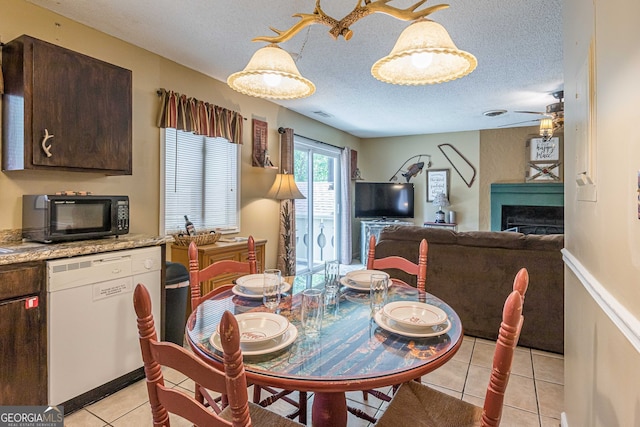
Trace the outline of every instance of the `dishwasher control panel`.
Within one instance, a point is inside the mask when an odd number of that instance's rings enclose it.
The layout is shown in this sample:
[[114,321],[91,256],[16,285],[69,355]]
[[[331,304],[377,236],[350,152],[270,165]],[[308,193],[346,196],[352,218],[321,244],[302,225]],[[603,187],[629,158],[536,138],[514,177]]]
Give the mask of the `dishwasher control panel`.
[[81,256],[49,261],[47,263],[47,291],[53,292],[94,283],[129,277],[136,274],[161,270],[161,253],[154,247],[137,249],[109,252],[93,255]]

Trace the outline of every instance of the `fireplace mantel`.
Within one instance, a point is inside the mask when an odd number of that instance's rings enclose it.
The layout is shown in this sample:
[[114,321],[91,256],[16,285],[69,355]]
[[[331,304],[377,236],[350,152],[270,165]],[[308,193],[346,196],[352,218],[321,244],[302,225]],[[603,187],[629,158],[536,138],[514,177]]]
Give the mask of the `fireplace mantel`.
[[529,206],[564,206],[564,183],[554,183],[495,183],[491,184],[491,231],[501,231],[502,205]]

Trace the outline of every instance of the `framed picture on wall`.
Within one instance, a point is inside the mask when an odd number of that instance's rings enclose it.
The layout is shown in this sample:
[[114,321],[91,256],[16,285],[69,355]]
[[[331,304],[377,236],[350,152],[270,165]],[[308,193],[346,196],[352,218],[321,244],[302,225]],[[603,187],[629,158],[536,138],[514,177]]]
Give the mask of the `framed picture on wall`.
[[442,192],[449,198],[450,182],[450,169],[428,169],[426,174],[427,186],[427,201],[432,202],[437,194]]
[[526,142],[527,156],[527,162],[525,174],[525,179],[527,182],[534,181],[562,181],[563,177],[562,147],[560,138],[553,137],[547,140],[543,138],[532,138]]

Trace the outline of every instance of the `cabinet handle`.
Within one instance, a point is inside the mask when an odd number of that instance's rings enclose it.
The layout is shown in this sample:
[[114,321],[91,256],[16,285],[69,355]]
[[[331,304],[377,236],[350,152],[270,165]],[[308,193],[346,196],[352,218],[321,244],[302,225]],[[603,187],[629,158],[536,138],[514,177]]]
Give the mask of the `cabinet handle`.
[[54,135],[50,135],[48,131],[49,130],[45,128],[45,135],[41,143],[42,148],[45,153],[47,157],[51,157],[52,155],[50,151],[51,145],[51,144],[46,145],[46,142],[50,139],[54,137]]

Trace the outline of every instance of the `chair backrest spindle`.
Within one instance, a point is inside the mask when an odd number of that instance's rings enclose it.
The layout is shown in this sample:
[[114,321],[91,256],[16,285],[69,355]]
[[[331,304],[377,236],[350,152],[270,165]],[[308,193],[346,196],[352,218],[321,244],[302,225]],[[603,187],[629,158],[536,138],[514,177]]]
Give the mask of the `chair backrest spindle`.
[[514,355],[523,322],[522,310],[523,306],[523,297],[518,290],[513,290],[505,302],[503,313],[503,319],[500,326],[499,333],[494,354],[492,370],[486,393],[482,416],[482,426],[493,427],[499,426],[504,402],[504,397],[508,383]]

